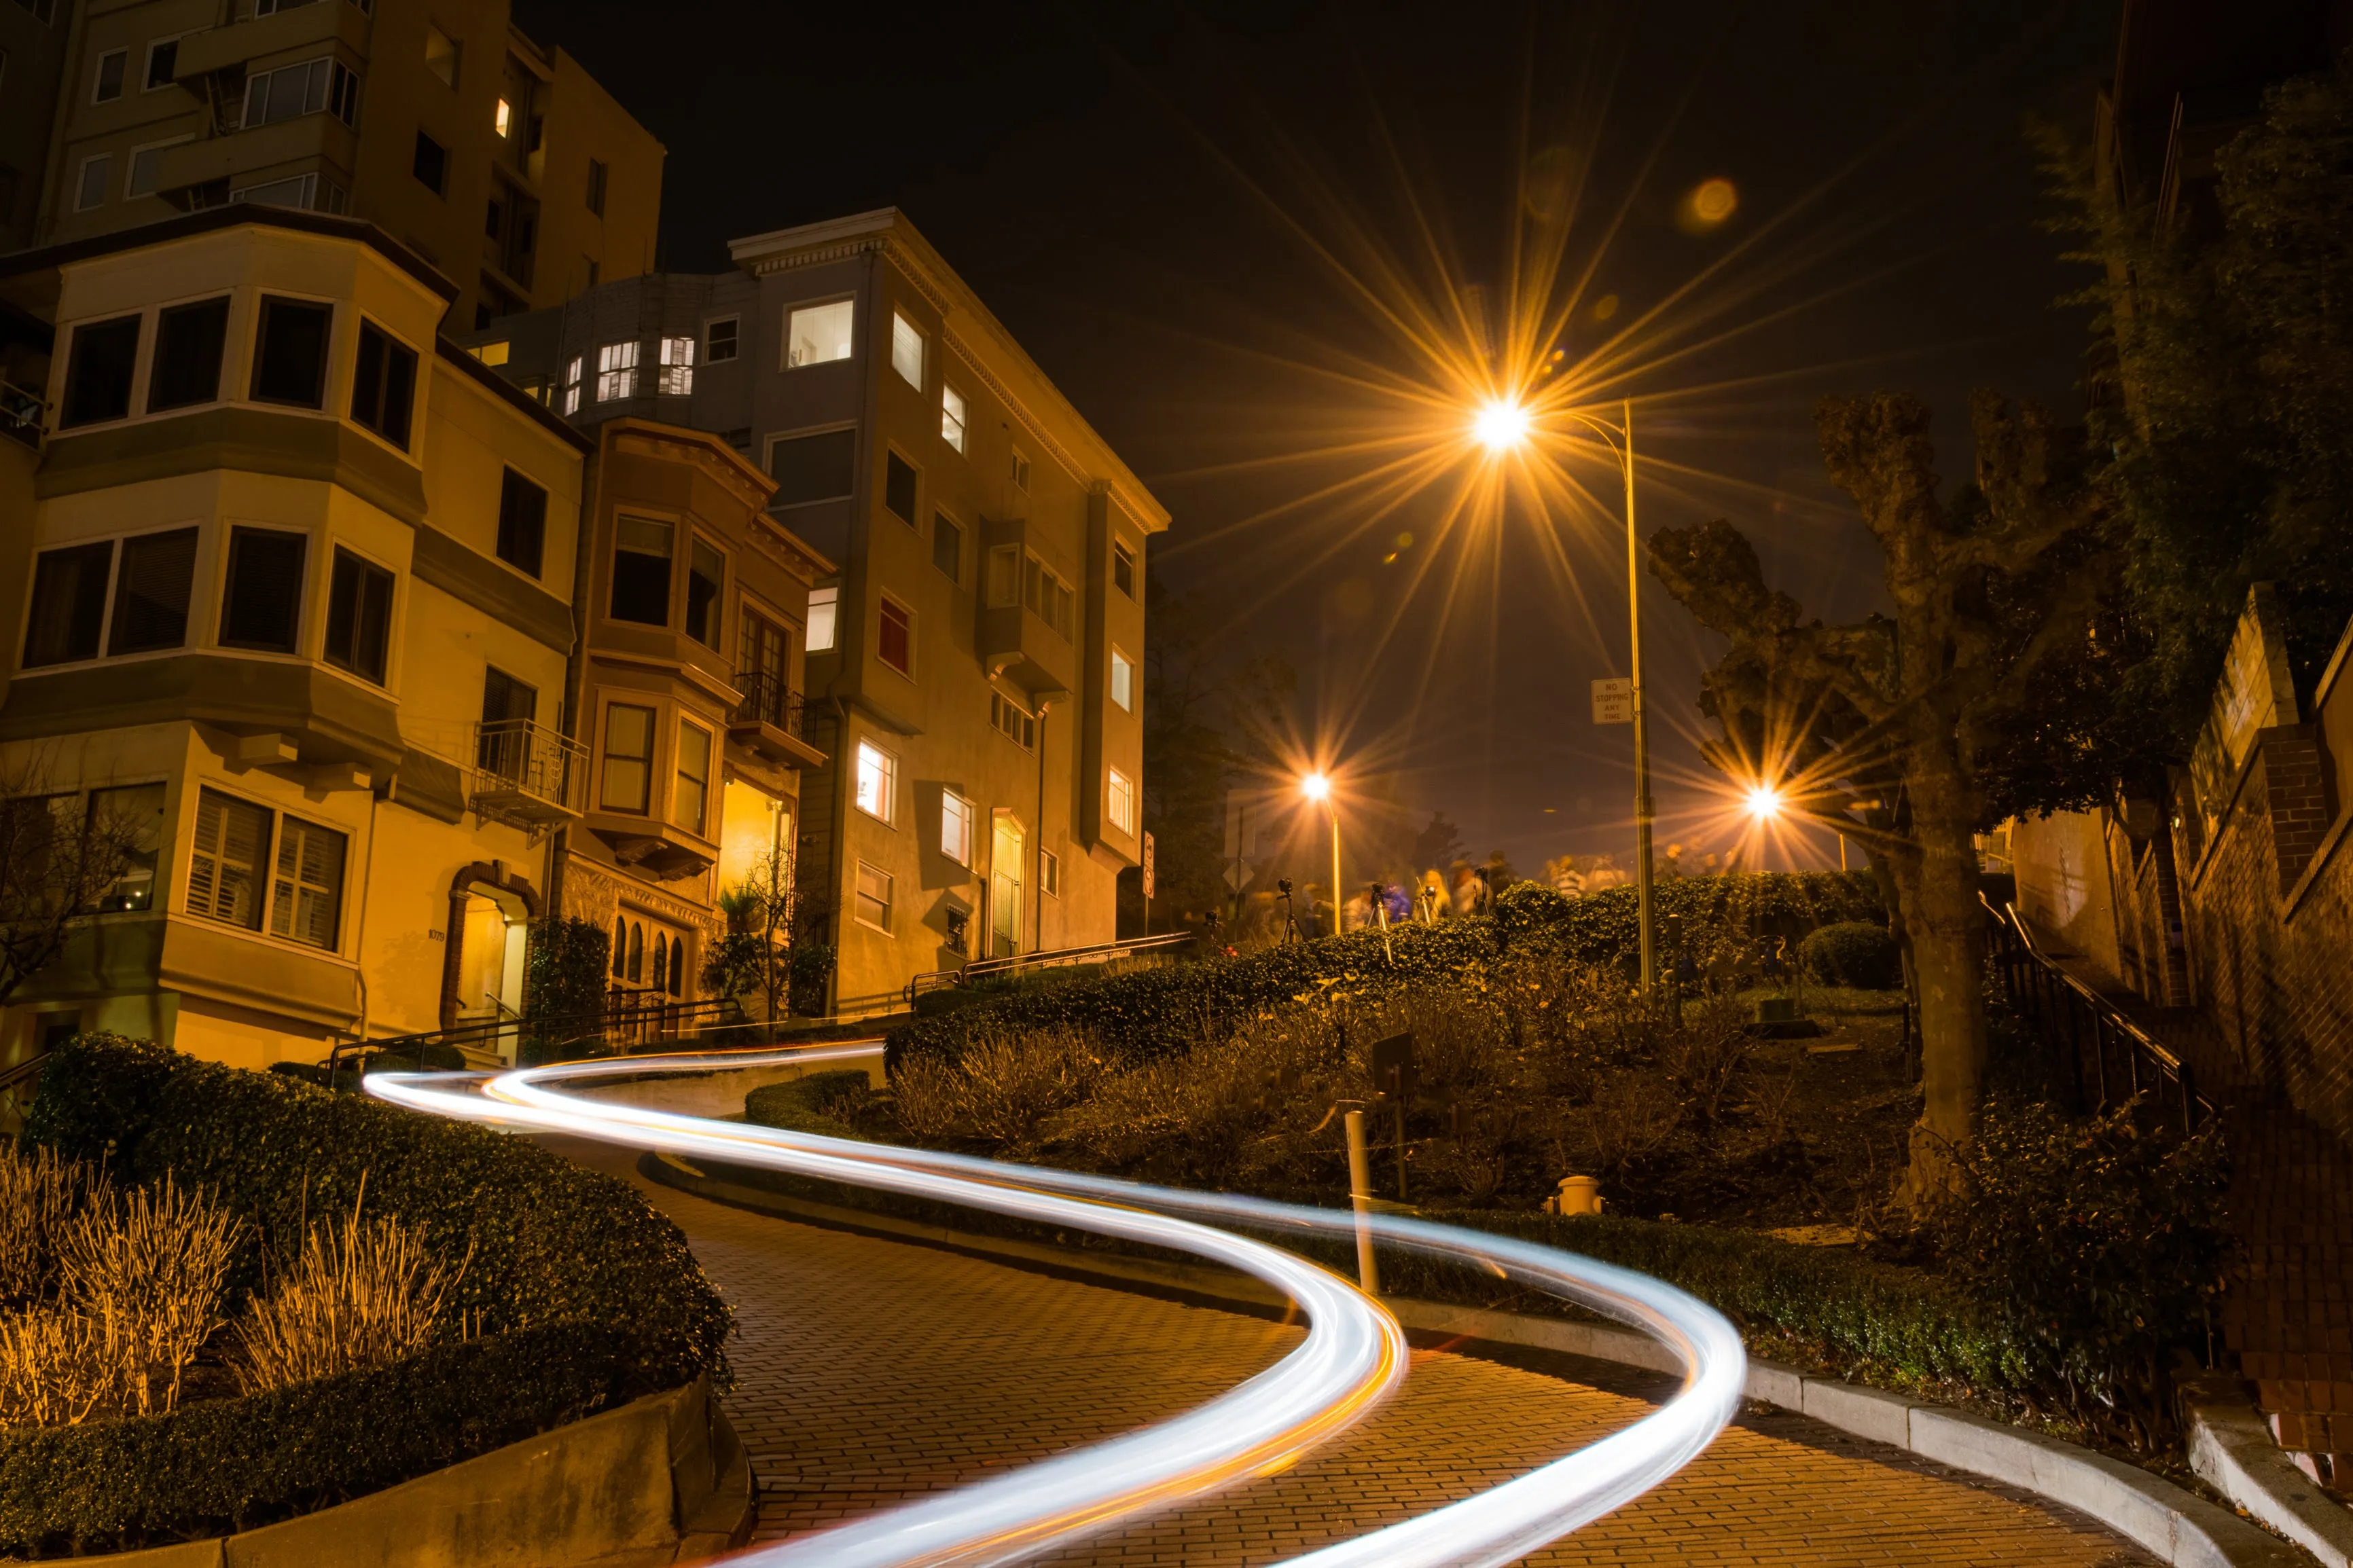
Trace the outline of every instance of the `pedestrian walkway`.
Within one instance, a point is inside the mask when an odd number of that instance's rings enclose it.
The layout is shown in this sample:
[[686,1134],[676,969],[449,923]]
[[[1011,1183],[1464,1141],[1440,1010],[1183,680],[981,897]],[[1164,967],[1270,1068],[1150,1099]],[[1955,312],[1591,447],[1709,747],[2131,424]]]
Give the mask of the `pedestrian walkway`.
[[[725,1401],[763,1488],[758,1537],[771,1541],[1131,1429],[1203,1402],[1271,1363],[1302,1331],[1272,1321],[737,1210],[658,1184],[641,1184],[651,1202],[676,1219],[738,1315],[737,1388]],[[1672,1482],[1528,1561],[1541,1564],[1732,1563],[2137,1564],[2154,1561],[2073,1513],[1786,1414],[1749,1414]],[[1643,1373],[1522,1352],[1515,1365],[1423,1347],[1403,1393],[1360,1427],[1293,1469],[1060,1553],[1058,1563],[1199,1567],[1270,1563],[1417,1513],[1525,1471],[1635,1418],[1645,1409]]]

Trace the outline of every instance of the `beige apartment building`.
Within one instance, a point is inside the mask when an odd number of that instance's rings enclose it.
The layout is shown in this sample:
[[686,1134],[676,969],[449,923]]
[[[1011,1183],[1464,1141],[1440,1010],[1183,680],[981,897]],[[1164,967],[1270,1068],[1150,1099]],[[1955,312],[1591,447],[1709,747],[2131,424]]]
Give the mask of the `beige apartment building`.
[[518,30],[500,0],[55,0],[56,26],[69,26],[54,120],[43,135],[36,243],[69,242],[244,200],[364,218],[456,283],[451,330],[559,303],[596,282],[649,271],[654,261],[664,149],[563,49],[543,49]]
[[773,482],[767,515],[835,568],[817,583],[792,659],[806,664],[805,741],[825,759],[800,774],[803,816],[795,837],[807,926],[837,950],[832,1006],[850,1012],[897,1005],[911,977],[987,956],[1113,941],[1116,877],[1140,858],[1145,542],[1169,516],[903,215],[889,209],[735,241],[731,273],[658,274],[594,289],[562,309],[513,318],[460,339],[565,418],[586,428],[633,417],[715,432]]
[[[113,1028],[244,1066],[321,1058],[337,1038],[435,1028],[458,981],[519,1005],[524,920],[541,911],[554,826],[578,818],[587,779],[559,724],[573,638],[576,524],[591,444],[435,334],[452,301],[449,283],[397,241],[354,219],[261,206],[230,206],[20,255],[0,265],[0,299],[56,332],[45,375],[18,336],[8,374],[38,386],[47,408],[36,429],[15,431],[0,470],[0,636],[9,676],[0,704],[0,767],[35,780],[65,822],[95,816],[145,824],[136,862],[76,930],[63,958],[19,989],[0,1018],[0,1049],[16,1058],[76,1028]],[[492,896],[499,918],[485,926],[462,913],[477,889]],[[541,548],[517,548],[524,521]]]

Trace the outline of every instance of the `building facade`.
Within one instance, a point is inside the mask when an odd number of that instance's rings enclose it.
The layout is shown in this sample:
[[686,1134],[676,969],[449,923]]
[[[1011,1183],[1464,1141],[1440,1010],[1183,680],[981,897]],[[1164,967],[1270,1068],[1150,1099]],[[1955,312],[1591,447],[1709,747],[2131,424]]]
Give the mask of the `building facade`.
[[896,1005],[911,977],[981,956],[1112,941],[1117,874],[1140,858],[1145,542],[1169,517],[919,233],[896,211],[885,210],[734,242],[735,272],[712,276],[656,275],[596,289],[563,309],[505,321],[462,340],[567,419],[586,427],[632,416],[713,432],[770,477],[769,514],[838,568],[817,585],[798,659],[807,659],[806,740],[828,759],[803,777],[797,863],[807,921],[837,952],[832,1006],[851,1011]]
[[[653,265],[664,149],[565,51],[542,49],[512,26],[504,0],[468,0],[430,8],[410,0],[54,0],[58,25],[67,28],[53,123],[23,147],[42,147],[37,242],[73,241],[240,200],[362,216],[456,282],[453,329],[557,303],[599,280],[641,274]],[[21,119],[13,76],[0,93],[0,119]]]

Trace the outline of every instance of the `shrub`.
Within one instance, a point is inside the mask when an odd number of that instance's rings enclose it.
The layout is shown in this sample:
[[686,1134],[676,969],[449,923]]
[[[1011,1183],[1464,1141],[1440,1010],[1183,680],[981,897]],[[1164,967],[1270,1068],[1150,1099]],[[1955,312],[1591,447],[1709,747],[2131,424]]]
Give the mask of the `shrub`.
[[221,1326],[221,1299],[241,1225],[201,1191],[182,1189],[169,1172],[153,1187],[97,1197],[66,1226],[58,1237],[59,1295],[65,1308],[99,1326],[100,1336],[116,1356],[120,1384],[109,1404],[142,1415],[176,1406],[184,1373],[205,1342]]
[[96,1196],[102,1184],[93,1165],[60,1158],[52,1148],[26,1148],[14,1140],[0,1140],[0,1310],[44,1299],[49,1294],[56,1276],[58,1237],[68,1224]]
[[1886,927],[1865,921],[1842,921],[1816,929],[1804,938],[1798,953],[1806,976],[1822,984],[1870,990],[1892,990],[1903,984],[1898,945]]
[[283,1388],[398,1360],[428,1343],[440,1319],[442,1301],[465,1265],[453,1268],[429,1253],[418,1233],[386,1216],[364,1221],[356,1205],[348,1220],[311,1226],[294,1258],[267,1294],[256,1294],[237,1324],[237,1342],[229,1359],[241,1388],[248,1394]]
[[84,1037],[52,1050],[26,1136],[70,1157],[105,1160],[120,1182],[199,1182],[263,1244],[241,1249],[227,1271],[232,1289],[261,1280],[266,1246],[306,1236],[309,1214],[351,1212],[364,1190],[370,1212],[396,1221],[438,1255],[470,1258],[442,1299],[480,1337],[430,1345],[399,1361],[269,1393],[64,1429],[0,1430],[0,1551],[38,1552],[69,1542],[83,1551],[243,1528],[418,1475],[625,1400],[724,1371],[728,1310],[694,1263],[680,1232],[622,1182],[582,1168],[531,1142],[269,1074],[239,1071],[118,1037]]
[[860,1136],[856,1121],[872,1099],[869,1076],[862,1068],[812,1073],[795,1080],[765,1085],[750,1091],[745,1098],[745,1120],[757,1124],[835,1137]]

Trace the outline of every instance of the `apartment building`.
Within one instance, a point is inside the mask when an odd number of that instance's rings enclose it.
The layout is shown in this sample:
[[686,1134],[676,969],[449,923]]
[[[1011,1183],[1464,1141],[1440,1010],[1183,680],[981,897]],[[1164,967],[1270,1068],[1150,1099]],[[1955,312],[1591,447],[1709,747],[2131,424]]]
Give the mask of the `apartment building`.
[[[0,702],[0,772],[37,790],[62,831],[96,820],[139,825],[133,863],[73,931],[64,955],[17,990],[0,1016],[0,1051],[19,1058],[77,1028],[117,1029],[242,1066],[321,1058],[338,1037],[395,1035],[520,1003],[525,921],[544,910],[554,827],[581,816],[587,773],[559,727],[571,657],[580,496],[594,444],[436,334],[453,301],[450,283],[406,247],[355,218],[243,205],[37,250],[0,262],[0,296],[11,312],[10,378],[34,381],[47,407],[0,443],[0,515],[25,521],[0,536],[0,637],[9,674]],[[27,321],[54,331],[44,366]]]
[[0,6],[0,255],[32,244],[44,177],[46,150],[49,143],[73,15],[72,0],[16,0]]
[[[44,143],[37,242],[68,242],[244,200],[369,220],[457,283],[452,329],[558,303],[602,279],[632,277],[653,266],[664,149],[563,49],[543,49],[514,27],[501,0],[28,0],[42,12],[72,13],[56,114]],[[0,84],[0,119],[20,119],[11,82]]]
[[958,966],[969,958],[1113,940],[1117,875],[1139,858],[1144,543],[1169,517],[913,225],[890,209],[734,241],[735,271],[711,276],[659,274],[594,289],[562,309],[510,319],[460,340],[576,426],[643,418],[715,433],[769,476],[768,515],[837,567],[811,594],[806,634],[803,739],[827,760],[803,773],[797,851],[804,909],[837,951],[833,1005],[848,1011],[895,1003],[912,975]]

